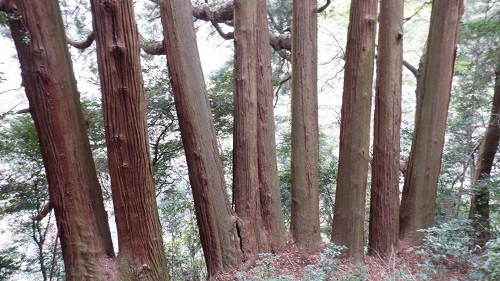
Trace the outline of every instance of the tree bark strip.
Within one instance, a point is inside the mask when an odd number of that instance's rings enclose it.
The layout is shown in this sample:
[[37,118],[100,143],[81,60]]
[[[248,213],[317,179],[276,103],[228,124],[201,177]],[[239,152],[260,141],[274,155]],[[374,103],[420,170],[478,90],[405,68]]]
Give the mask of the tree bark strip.
[[417,97],[421,99],[417,107],[417,117],[412,146],[403,192],[400,210],[400,238],[408,237],[415,242],[420,242],[424,234],[416,230],[428,228],[433,225],[438,179],[441,164],[441,160],[451,87],[458,33],[458,29],[463,8],[463,0],[454,0],[446,1],[434,0],[431,15],[431,20],[423,69]]
[[256,48],[257,54],[257,68],[256,82],[257,86],[258,144],[258,165],[262,223],[266,232],[263,235],[267,236],[268,243],[271,251],[276,253],[283,249],[286,241],[286,230],[284,222],[278,173],[275,133],[274,104],[272,82],[271,59],[269,44],[269,30],[267,16],[266,0],[257,0],[257,17],[256,30],[257,44]]
[[50,201],[55,213],[66,271],[66,280],[79,280],[98,279],[104,274],[106,261],[114,256],[107,216],[103,202],[101,188],[98,181],[86,130],[70,56],[66,44],[62,19],[58,2],[54,0],[42,0],[38,1],[1,1],[0,9],[10,14],[9,23],[17,50],[21,66],[23,83],[29,102],[31,114],[36,126],[49,187]]
[[292,194],[291,217],[291,231],[297,245],[302,250],[307,253],[312,253],[318,249],[321,241],[319,219],[319,139],[317,83],[317,0],[293,0],[292,41],[292,121],[291,188]]
[[378,51],[377,56],[377,74],[375,104],[374,135],[372,169],[372,176],[369,229],[369,254],[378,256],[387,257],[396,253],[399,240],[399,186],[400,152],[401,102],[403,38],[403,0],[380,0]]
[[347,246],[347,257],[359,262],[364,260],[364,233],[365,203],[370,141],[370,122],[373,75],[375,43],[377,0],[352,0],[351,7],[347,46],[341,121],[339,160],[338,174],[335,201],[332,236],[332,242],[342,245]]
[[240,234],[245,262],[252,262],[263,247],[260,235],[262,227],[260,202],[258,161],[257,132],[258,119],[257,112],[257,54],[256,45],[257,1],[234,0],[235,24],[235,66],[234,70],[235,80],[234,103],[233,166],[233,192],[235,207],[240,223]]
[[490,231],[489,189],[486,180],[489,178],[499,143],[500,137],[500,61],[499,56],[495,78],[494,93],[490,118],[487,128],[482,141],[477,159],[472,186],[476,193],[472,196],[469,214],[469,218],[472,220],[474,228],[478,234],[476,244],[483,247],[492,237]]
[[187,161],[197,220],[209,278],[213,278],[219,273],[237,268],[242,262],[242,254],[236,226],[236,217],[229,205],[222,165],[217,144],[213,122],[196,41],[189,0],[161,0],[159,3],[166,45],[167,61],[174,93],[174,97]]
[[91,7],[97,48],[98,67],[101,86],[107,153],[118,236],[119,252],[118,260],[121,279],[128,280],[169,280],[167,263],[164,248],[153,179],[152,163],[150,158],[146,117],[146,110],[142,74],[139,53],[138,34],[131,0],[117,1],[109,1],[91,0]]

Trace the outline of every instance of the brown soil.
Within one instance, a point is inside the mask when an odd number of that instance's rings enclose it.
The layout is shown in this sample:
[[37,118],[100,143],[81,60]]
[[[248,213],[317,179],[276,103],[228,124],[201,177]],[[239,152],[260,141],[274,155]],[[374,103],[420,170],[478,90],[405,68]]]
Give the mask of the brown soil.
[[[409,242],[401,241],[398,251],[393,255],[386,259],[376,256],[365,256],[364,276],[364,280],[409,280],[398,275],[403,272],[409,276],[411,275],[418,279],[411,280],[467,280],[468,271],[471,269],[466,266],[459,263],[453,263],[455,266],[448,267],[445,273],[438,276],[424,278],[420,277],[423,269],[418,265],[423,263],[423,257],[415,253],[415,248],[411,246]],[[292,276],[297,280],[304,280],[304,274],[308,265],[315,265],[319,263],[321,258],[319,252],[311,255],[302,255],[293,242],[289,239],[284,251],[273,258],[266,258],[270,263],[266,266],[256,264],[252,267],[247,266],[248,270],[223,274],[217,277],[216,280],[224,281],[243,280],[255,280],[257,275],[263,281],[268,277],[274,277],[287,275]],[[342,279],[348,276],[353,276],[360,267],[353,265],[348,262],[342,262],[339,258],[333,261],[336,266],[335,275],[332,280]]]

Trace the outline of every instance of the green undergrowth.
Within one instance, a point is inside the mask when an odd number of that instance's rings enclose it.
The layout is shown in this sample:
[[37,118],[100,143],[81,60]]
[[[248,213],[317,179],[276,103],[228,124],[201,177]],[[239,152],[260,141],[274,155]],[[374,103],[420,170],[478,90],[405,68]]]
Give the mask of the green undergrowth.
[[[491,240],[482,248],[474,245],[475,235],[469,220],[465,219],[456,219],[422,231],[425,235],[422,245],[408,249],[419,262],[412,267],[399,265],[408,261],[394,259],[392,264],[386,264],[388,275],[382,277],[384,281],[415,280],[500,280],[500,237]],[[351,264],[346,268],[340,254],[347,248],[330,243],[320,255],[317,263],[308,265],[301,270],[300,278],[292,275],[294,270],[289,268],[283,270],[278,263],[280,257],[269,253],[261,253],[255,267],[248,271],[234,273],[235,280],[242,281],[296,281],[300,280],[315,281],[337,280],[342,281],[372,280],[365,265],[359,264]]]
[[369,276],[364,265],[356,265],[352,266],[352,272],[347,273],[339,270],[342,263],[341,254],[345,247],[331,244],[320,254],[320,259],[318,263],[305,266],[304,277],[299,279],[291,275],[278,275],[279,269],[274,266],[279,257],[269,253],[265,253],[259,254],[259,259],[256,263],[256,266],[247,272],[239,272],[235,273],[236,280],[241,281],[291,281],[306,280],[313,281],[332,280],[355,281],[367,280]]

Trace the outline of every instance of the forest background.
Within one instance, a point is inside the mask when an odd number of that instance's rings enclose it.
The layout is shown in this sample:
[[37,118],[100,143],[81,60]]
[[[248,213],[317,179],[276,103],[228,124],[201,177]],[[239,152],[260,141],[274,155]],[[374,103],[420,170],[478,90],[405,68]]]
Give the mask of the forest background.
[[[57,231],[53,213],[39,221],[31,219],[40,213],[48,200],[47,182],[34,125],[29,114],[22,113],[28,106],[20,80],[15,49],[7,24],[2,26],[2,55],[0,73],[1,116],[0,149],[1,165],[0,207],[2,232],[0,280],[47,280],[51,277],[64,278],[64,267],[60,251],[56,244]],[[444,227],[444,234],[435,229],[432,234],[443,240],[440,250],[450,249],[458,235],[450,237],[449,232],[467,234],[473,227],[469,222],[470,197],[476,192],[472,186],[479,147],[490,120],[496,73],[500,30],[498,25],[499,1],[465,1],[461,24],[442,162],[437,190],[435,225]],[[156,193],[170,275],[173,280],[199,280],[207,276],[183,150],[170,80],[167,73],[165,56],[140,53],[148,114],[147,119]],[[332,230],[337,173],[344,71],[350,1],[333,1],[318,17],[318,108],[320,135],[319,144],[319,193],[321,234],[324,241],[329,241]],[[233,132],[234,46],[232,40],[221,39],[232,27],[220,27],[199,19],[195,23],[197,38],[228,189],[231,185]],[[416,85],[415,72],[423,63],[432,5],[432,1],[409,1],[404,2],[404,59],[407,65],[403,69],[401,141],[401,161],[403,165],[408,161],[412,144],[416,102]],[[96,52],[94,44],[84,49],[70,48],[83,106],[86,125],[109,220],[114,221],[105,143]],[[291,64],[286,50],[272,51],[272,77],[275,111],[278,168],[285,226],[289,227],[291,212],[291,124]],[[84,41],[92,30],[90,4],[85,1],[59,1],[68,38],[76,42]],[[161,42],[162,37],[158,3],[154,1],[134,1],[137,24],[143,43]],[[271,34],[285,34],[291,23],[291,1],[268,1]],[[489,212],[491,238],[499,237],[498,183],[500,179],[494,164],[490,175],[483,184],[489,191]],[[474,236],[461,242],[455,252],[444,253],[458,256],[473,252]],[[403,187],[404,172],[400,176]],[[367,201],[366,214],[370,208]],[[368,176],[368,191],[371,184]]]

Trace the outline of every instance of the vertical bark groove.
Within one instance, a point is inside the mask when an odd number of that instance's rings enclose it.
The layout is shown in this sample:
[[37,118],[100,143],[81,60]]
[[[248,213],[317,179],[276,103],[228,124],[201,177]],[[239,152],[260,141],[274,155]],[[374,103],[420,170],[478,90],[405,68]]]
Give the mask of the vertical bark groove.
[[107,1],[91,0],[91,7],[96,41],[99,73],[101,85],[105,131],[109,167],[118,236],[119,252],[118,261],[121,267],[120,273],[124,279],[139,280],[169,280],[167,263],[164,251],[161,228],[156,200],[149,149],[146,115],[146,109],[139,52],[138,37],[132,1]]
[[417,89],[417,96],[420,100],[417,104],[417,118],[404,187],[400,209],[400,238],[408,237],[418,243],[424,235],[416,230],[428,228],[433,225],[438,179],[441,161],[448,108],[451,91],[451,87],[459,25],[463,7],[463,0],[438,1],[434,0],[431,15],[431,20],[423,69]]
[[292,176],[291,183],[292,198],[291,213],[291,231],[298,247],[307,253],[315,252],[321,243],[319,219],[319,181],[318,177],[319,167],[319,148],[317,84],[317,0],[293,0],[292,43],[292,137],[291,172]]
[[373,255],[379,255],[383,257],[388,257],[396,252],[399,239],[399,184],[400,150],[401,104],[403,33],[403,0],[381,0],[380,4],[377,63],[377,72],[375,106],[374,135],[372,169],[372,177],[369,230],[369,253]]
[[469,218],[472,220],[474,228],[478,234],[476,241],[476,245],[484,246],[492,237],[490,231],[489,187],[487,185],[486,181],[490,175],[497,149],[499,144],[500,134],[500,56],[497,62],[497,69],[495,75],[495,82],[494,93],[490,118],[487,128],[482,141],[477,159],[476,167],[472,184],[476,193],[472,196],[469,214]]
[[159,3],[164,34],[168,68],[174,93],[174,98],[188,167],[189,175],[194,201],[197,220],[209,278],[213,278],[221,272],[235,269],[242,263],[242,255],[237,227],[237,219],[229,204],[221,159],[219,153],[212,117],[198,51],[192,18],[190,1],[184,0],[161,0]]
[[77,89],[70,56],[66,45],[64,28],[58,2],[51,0],[33,1],[5,1],[2,5],[2,9],[15,15],[8,20],[20,60],[23,80],[30,107],[30,112],[35,123],[49,186],[50,203],[54,208],[65,266],[67,280],[81,280],[97,278],[106,271],[100,261],[110,258],[114,255],[106,213],[104,207],[101,188],[98,182]]
[[351,7],[347,46],[341,121],[339,161],[332,234],[332,242],[349,247],[346,255],[356,261],[362,261],[364,257],[364,234],[365,202],[368,166],[369,156],[370,122],[373,74],[376,22],[377,0],[352,0]]

